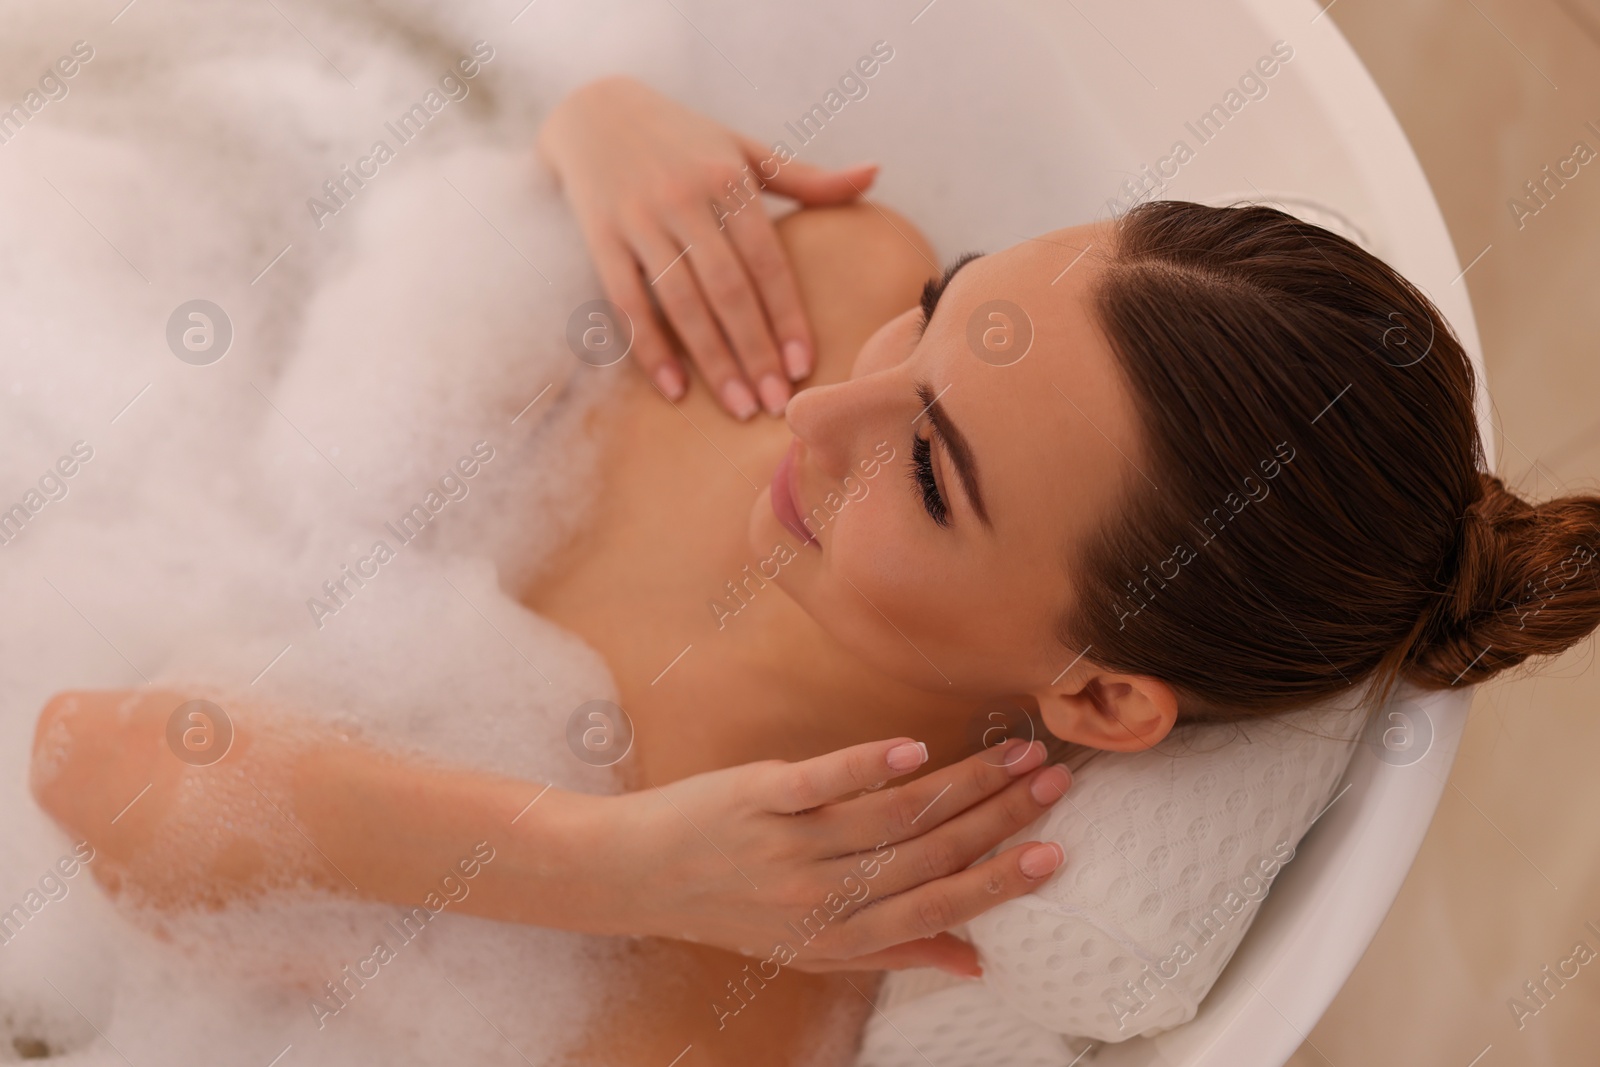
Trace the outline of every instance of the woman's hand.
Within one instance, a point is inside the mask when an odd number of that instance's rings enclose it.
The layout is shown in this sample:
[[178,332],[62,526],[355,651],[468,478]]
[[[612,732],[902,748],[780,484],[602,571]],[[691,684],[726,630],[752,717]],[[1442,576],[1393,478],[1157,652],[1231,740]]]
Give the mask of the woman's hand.
[[919,745],[903,740],[868,743],[795,764],[772,760],[708,773],[620,798],[633,831],[617,855],[633,876],[624,908],[635,931],[707,943],[805,970],[870,970],[934,965],[965,976],[980,973],[974,949],[945,931],[1037,886],[1065,859],[1058,844],[1025,843],[968,867],[1008,836],[1032,822],[1064,794],[1072,778],[1063,766],[1038,769],[1045,756],[1042,743],[1014,741],[898,787],[878,788],[924,762]]
[[560,180],[585,237],[607,296],[633,321],[633,355],[667,398],[678,399],[688,383],[651,306],[651,291],[687,353],[726,409],[742,420],[757,412],[757,397],[770,414],[781,414],[791,392],[789,382],[804,378],[813,367],[813,341],[789,264],[758,195],[763,188],[811,205],[844,203],[871,185],[877,167],[866,164],[831,172],[795,161],[781,163],[764,147],[626,77],[609,77],[586,85],[567,96],[552,112],[537,138],[540,156]]

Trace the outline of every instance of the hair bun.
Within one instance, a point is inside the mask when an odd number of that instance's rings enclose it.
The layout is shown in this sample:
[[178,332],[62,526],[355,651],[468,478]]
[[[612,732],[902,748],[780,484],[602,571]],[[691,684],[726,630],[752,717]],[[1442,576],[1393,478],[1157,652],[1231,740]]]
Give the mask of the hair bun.
[[1463,512],[1453,554],[1441,574],[1451,574],[1438,603],[1422,621],[1406,673],[1413,680],[1433,688],[1479,682],[1532,656],[1556,655],[1590,634],[1600,620],[1600,500],[1570,495],[1534,505],[1508,489],[1497,475],[1480,473],[1481,495]]
[[1503,538],[1511,524],[1530,515],[1534,507],[1509,491],[1499,476],[1480,472],[1481,494],[1468,508],[1462,518],[1454,579],[1446,599],[1446,613],[1452,621],[1467,620],[1481,608],[1492,608],[1506,545]]

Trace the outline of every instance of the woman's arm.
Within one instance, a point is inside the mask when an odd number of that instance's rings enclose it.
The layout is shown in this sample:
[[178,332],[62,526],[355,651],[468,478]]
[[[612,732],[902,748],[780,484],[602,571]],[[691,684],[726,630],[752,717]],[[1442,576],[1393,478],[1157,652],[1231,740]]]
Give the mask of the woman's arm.
[[1063,768],[1038,769],[1044,749],[1035,742],[1025,755],[986,753],[899,787],[873,788],[920,765],[923,755],[906,738],[875,742],[796,764],[770,761],[698,775],[655,790],[595,797],[497,775],[418,763],[305,721],[230,704],[234,739],[224,758],[203,767],[181,759],[167,729],[185,694],[145,691],[61,693],[46,706],[37,730],[31,784],[40,803],[58,822],[96,848],[95,876],[112,890],[159,909],[216,908],[272,890],[305,887],[392,903],[592,933],[677,937],[762,956],[787,935],[787,924],[820,914],[829,920],[796,965],[817,969],[935,965],[969,974],[977,968],[972,949],[941,932],[1038,885],[1062,860],[1057,845],[1022,844],[969,869],[969,865],[1057,800],[1071,781]]

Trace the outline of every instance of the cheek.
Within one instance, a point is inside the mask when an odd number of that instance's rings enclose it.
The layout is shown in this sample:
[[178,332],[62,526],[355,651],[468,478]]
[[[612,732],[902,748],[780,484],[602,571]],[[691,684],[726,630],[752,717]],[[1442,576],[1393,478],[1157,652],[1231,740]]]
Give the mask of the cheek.
[[937,553],[924,532],[914,529],[917,515],[908,503],[896,500],[898,466],[890,465],[879,474],[866,498],[847,505],[822,533],[825,553],[809,548],[779,575],[778,584],[831,636],[885,673],[920,687],[945,687],[949,677],[965,673],[957,659],[964,644],[958,631],[963,612],[959,585],[930,582],[927,575],[949,568],[950,561]]
[[870,495],[858,505],[851,504],[835,519],[825,555],[811,550],[798,559],[785,589],[830,635],[881,670],[911,685],[938,690],[989,694],[1024,680],[1053,677],[1065,663],[1053,636],[1059,604],[1055,585],[1038,580],[1050,568],[980,561],[946,543],[941,532],[933,530],[903,484],[904,472],[892,464],[876,479]]
[[882,470],[865,499],[847,506],[824,535],[826,572],[848,591],[852,584],[860,590],[855,602],[872,611],[863,601],[863,596],[903,628],[902,616],[914,614],[929,596],[926,578],[932,563],[926,542],[913,527],[916,516],[905,501],[894,499],[894,493],[904,488],[898,459]]

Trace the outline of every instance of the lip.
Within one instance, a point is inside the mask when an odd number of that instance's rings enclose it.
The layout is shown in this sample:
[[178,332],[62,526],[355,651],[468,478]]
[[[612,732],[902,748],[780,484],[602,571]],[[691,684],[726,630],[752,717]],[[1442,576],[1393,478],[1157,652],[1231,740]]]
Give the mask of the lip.
[[817,544],[816,539],[805,526],[800,517],[804,513],[795,482],[795,469],[800,443],[799,438],[794,438],[775,471],[771,483],[770,502],[774,514],[781,524],[804,543]]

